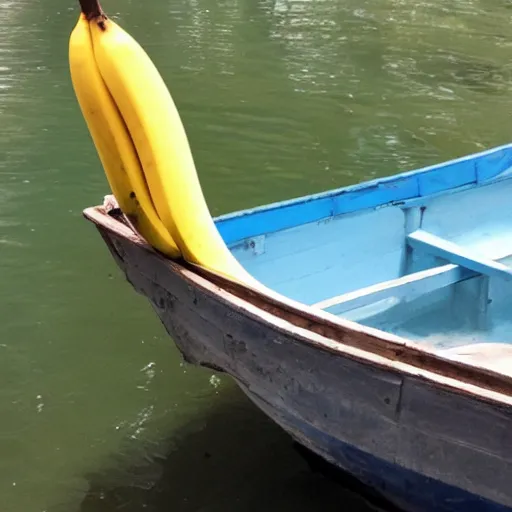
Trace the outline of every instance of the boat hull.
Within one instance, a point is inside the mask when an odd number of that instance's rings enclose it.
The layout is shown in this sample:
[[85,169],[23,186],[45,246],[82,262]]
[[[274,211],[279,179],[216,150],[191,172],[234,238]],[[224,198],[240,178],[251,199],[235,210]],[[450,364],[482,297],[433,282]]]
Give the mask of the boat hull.
[[355,487],[362,492],[369,492],[373,501],[387,511],[400,510],[408,512],[507,512],[511,510],[509,507],[495,503],[461,489],[407,469],[374,456],[323,432],[319,429],[289,414],[274,410],[251,393],[244,390],[254,403],[286,431],[301,445],[319,456],[324,460],[356,479],[361,485]]
[[[164,259],[134,237],[122,236],[95,222],[112,255],[136,291],[146,297],[182,353],[186,361],[225,372],[233,377],[254,403],[305,447],[344,470],[400,508],[411,512],[444,511],[512,511],[510,484],[512,477],[512,408],[437,385],[417,375],[388,368],[378,358],[371,362],[357,356],[357,352],[340,353],[329,340],[293,325],[284,318],[276,316],[225,292],[190,270]],[[361,335],[347,329],[345,338]]]

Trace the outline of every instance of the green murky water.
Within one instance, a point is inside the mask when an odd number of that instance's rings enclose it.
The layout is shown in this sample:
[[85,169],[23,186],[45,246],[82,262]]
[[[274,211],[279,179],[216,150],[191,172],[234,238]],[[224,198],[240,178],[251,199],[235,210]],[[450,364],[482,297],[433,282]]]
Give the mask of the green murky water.
[[[351,510],[366,510],[359,500],[338,487],[309,473],[286,437],[247,402],[225,377],[219,380],[208,371],[186,367],[146,302],[135,295],[116,269],[98,235],[81,217],[82,208],[99,203],[109,190],[71,89],[67,60],[67,43],[78,14],[75,0],[0,0],[0,506],[3,512],[218,511],[339,510],[339,503],[352,502]],[[162,73],[182,114],[208,202],[214,214],[305,194],[422,166],[512,140],[511,4],[502,0],[461,0],[449,3],[388,0],[154,0],[147,2],[104,0],[104,8],[144,45]]]

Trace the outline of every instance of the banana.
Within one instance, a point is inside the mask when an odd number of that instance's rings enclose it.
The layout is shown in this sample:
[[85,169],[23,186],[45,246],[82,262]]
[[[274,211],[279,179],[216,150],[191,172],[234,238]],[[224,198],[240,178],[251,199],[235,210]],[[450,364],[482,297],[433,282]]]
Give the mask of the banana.
[[203,195],[185,131],[173,100],[157,69],[141,46],[125,31],[111,19],[103,17],[92,17],[90,24],[95,58],[101,75],[125,122],[137,151],[156,210],[163,223],[177,244],[186,260],[243,283],[259,287],[259,283],[242,267],[226,246],[214,223]]
[[118,109],[102,78],[95,60],[89,22],[82,12],[70,36],[69,45],[69,63],[72,82],[78,102],[102,164],[111,189],[123,212],[148,243],[169,257],[176,259],[182,255],[176,244],[158,216],[152,201],[140,162],[126,126]]

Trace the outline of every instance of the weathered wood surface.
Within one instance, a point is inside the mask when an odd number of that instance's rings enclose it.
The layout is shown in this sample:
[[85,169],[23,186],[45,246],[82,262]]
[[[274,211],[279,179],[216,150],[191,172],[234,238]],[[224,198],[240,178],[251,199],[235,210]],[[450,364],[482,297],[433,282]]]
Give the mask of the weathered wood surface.
[[[188,361],[225,371],[234,377],[255,399],[266,403],[269,414],[275,417],[285,413],[339,441],[394,464],[512,508],[512,411],[510,395],[498,393],[510,385],[510,378],[426,353],[408,346],[388,347],[386,340],[372,339],[372,333],[351,330],[342,324],[327,326],[323,331],[311,330],[315,318],[308,323],[286,315],[278,316],[276,306],[263,308],[259,305],[231,294],[178,265],[166,260],[132,238],[98,227],[116,260],[135,289],[150,300],[163,323]],[[410,350],[438,362],[441,367],[456,369],[450,376],[421,367],[421,358],[404,359],[401,355]],[[459,371],[466,381],[454,380]],[[323,450],[322,446],[312,446],[320,454]]]
[[[313,426],[299,423],[296,418],[281,409],[276,409],[250,392],[241,384],[240,386],[256,405],[292,436],[295,440],[316,453],[329,462],[347,471],[365,485],[376,491],[399,509],[406,512],[509,512],[511,507],[490,502],[481,497],[465,493],[458,488],[446,485],[444,481],[427,478],[420,472],[408,469],[395,463],[374,457],[372,453],[359,450],[354,445],[344,444],[324,433]],[[428,455],[433,458],[438,455],[433,448]],[[384,510],[395,510],[395,507],[384,507]],[[442,457],[438,463],[443,463]],[[380,442],[387,442],[384,438]]]

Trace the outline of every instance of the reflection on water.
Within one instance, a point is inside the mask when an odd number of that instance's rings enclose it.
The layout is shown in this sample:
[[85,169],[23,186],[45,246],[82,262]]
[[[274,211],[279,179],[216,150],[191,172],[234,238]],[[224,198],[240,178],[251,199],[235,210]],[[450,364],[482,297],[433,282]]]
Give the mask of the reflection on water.
[[147,448],[144,453],[128,461],[117,455],[103,471],[89,475],[90,491],[80,508],[80,512],[111,512],[115,510],[159,512],[164,510],[224,512],[232,510],[249,512],[293,510],[299,512],[314,510],[321,504],[322,510],[338,510],[342,501],[352,512],[370,512],[377,509],[337,484],[310,470],[306,463],[293,448],[290,438],[258,411],[241,393],[226,390],[225,394],[207,414],[200,414],[183,429],[174,431],[172,440],[162,453],[162,445]]
[[[101,202],[108,186],[70,85],[67,42],[78,15],[76,0],[0,1],[0,186],[0,271],[2,279],[0,317],[0,491],[5,512],[86,510],[95,512],[145,504],[160,512],[170,503],[180,510],[242,510],[265,506],[271,509],[332,508],[344,498],[339,489],[310,474],[291,449],[289,439],[230,391],[224,376],[218,388],[210,372],[185,366],[148,305],[122,278],[96,233],[81,217],[82,208]],[[157,0],[143,2],[104,0],[104,7],[144,45],[162,73],[181,112],[208,203],[215,214],[306,194],[426,165],[510,141],[511,75],[509,26],[510,6],[500,0],[461,0],[449,4],[432,1],[392,0]],[[133,480],[129,470],[150,458],[141,480]]]

